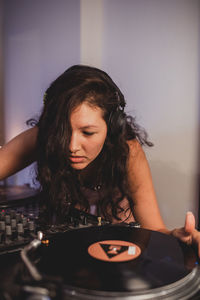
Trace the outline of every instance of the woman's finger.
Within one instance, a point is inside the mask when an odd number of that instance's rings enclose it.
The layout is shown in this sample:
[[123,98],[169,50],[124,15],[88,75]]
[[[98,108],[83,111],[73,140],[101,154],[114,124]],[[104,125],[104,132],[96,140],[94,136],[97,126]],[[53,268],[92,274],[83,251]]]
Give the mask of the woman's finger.
[[195,218],[192,212],[187,212],[185,220],[185,224],[184,228],[186,233],[192,233],[195,229]]

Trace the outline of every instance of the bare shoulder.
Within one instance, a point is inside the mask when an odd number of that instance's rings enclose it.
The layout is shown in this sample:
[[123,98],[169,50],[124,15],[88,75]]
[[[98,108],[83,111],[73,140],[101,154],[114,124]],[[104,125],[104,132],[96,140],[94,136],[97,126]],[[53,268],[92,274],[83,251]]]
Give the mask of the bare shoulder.
[[127,143],[129,147],[129,159],[135,159],[141,157],[145,158],[145,154],[143,149],[141,145],[138,141],[137,139],[131,139],[133,140],[128,140]]
[[165,226],[162,219],[157,202],[152,179],[151,173],[147,159],[142,147],[137,140],[126,141],[129,146],[129,155],[127,163],[127,168],[128,182],[134,205],[134,215],[136,219],[141,225],[142,227],[155,230],[165,230]]
[[135,139],[133,140],[127,141],[127,143],[129,147],[129,154],[127,162],[127,166],[128,176],[129,182],[131,182],[131,186],[135,189],[144,184],[150,177],[150,171],[149,167],[144,150],[143,149],[139,142]]

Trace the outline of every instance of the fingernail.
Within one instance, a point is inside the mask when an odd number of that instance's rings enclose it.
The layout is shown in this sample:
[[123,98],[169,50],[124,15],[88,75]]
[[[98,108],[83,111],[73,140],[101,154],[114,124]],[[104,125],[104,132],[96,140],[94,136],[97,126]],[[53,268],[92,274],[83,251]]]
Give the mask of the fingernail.
[[194,214],[190,211],[188,211],[187,214]]

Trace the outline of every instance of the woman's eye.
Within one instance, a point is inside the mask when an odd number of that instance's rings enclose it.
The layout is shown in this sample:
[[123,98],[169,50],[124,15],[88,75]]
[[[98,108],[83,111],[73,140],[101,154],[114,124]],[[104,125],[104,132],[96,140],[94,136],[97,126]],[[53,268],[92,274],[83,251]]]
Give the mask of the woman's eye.
[[94,134],[94,132],[92,132],[84,131],[83,134],[87,136],[90,136]]

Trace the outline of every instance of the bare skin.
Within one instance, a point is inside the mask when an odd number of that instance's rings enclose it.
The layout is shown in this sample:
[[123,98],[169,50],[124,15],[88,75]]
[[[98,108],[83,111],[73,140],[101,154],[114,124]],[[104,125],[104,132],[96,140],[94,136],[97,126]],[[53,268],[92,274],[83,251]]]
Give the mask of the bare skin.
[[134,140],[128,142],[129,146],[129,151],[130,151],[128,163],[128,172],[129,186],[130,186],[134,201],[134,213],[135,217],[140,224],[145,228],[161,231],[161,230],[165,231],[166,229],[161,216],[157,202],[152,180],[150,169],[145,155],[143,150],[138,141]]
[[39,128],[35,127],[25,131],[14,138],[6,144],[1,148],[0,149],[0,180],[2,180],[10,176],[29,165],[36,160],[36,141],[37,137],[38,129]]
[[85,169],[89,164],[95,160],[101,151],[103,147],[107,134],[107,127],[106,123],[102,117],[102,111],[99,107],[95,107],[87,104],[88,103],[83,103],[74,110],[71,115],[71,120],[72,134],[70,143],[69,148],[71,154],[70,157],[71,165],[74,169],[79,170]]
[[159,231],[167,234],[171,234],[179,239],[184,242],[190,245],[194,244],[198,246],[198,254],[200,258],[200,232],[195,229],[195,220],[194,216],[191,212],[187,212],[184,227],[176,229],[169,231],[164,224],[164,223],[160,214],[153,185],[152,178],[149,166],[143,150],[137,141],[129,141],[130,153],[128,165],[129,181],[132,190],[134,202],[134,210],[136,219],[140,223],[143,228]]

